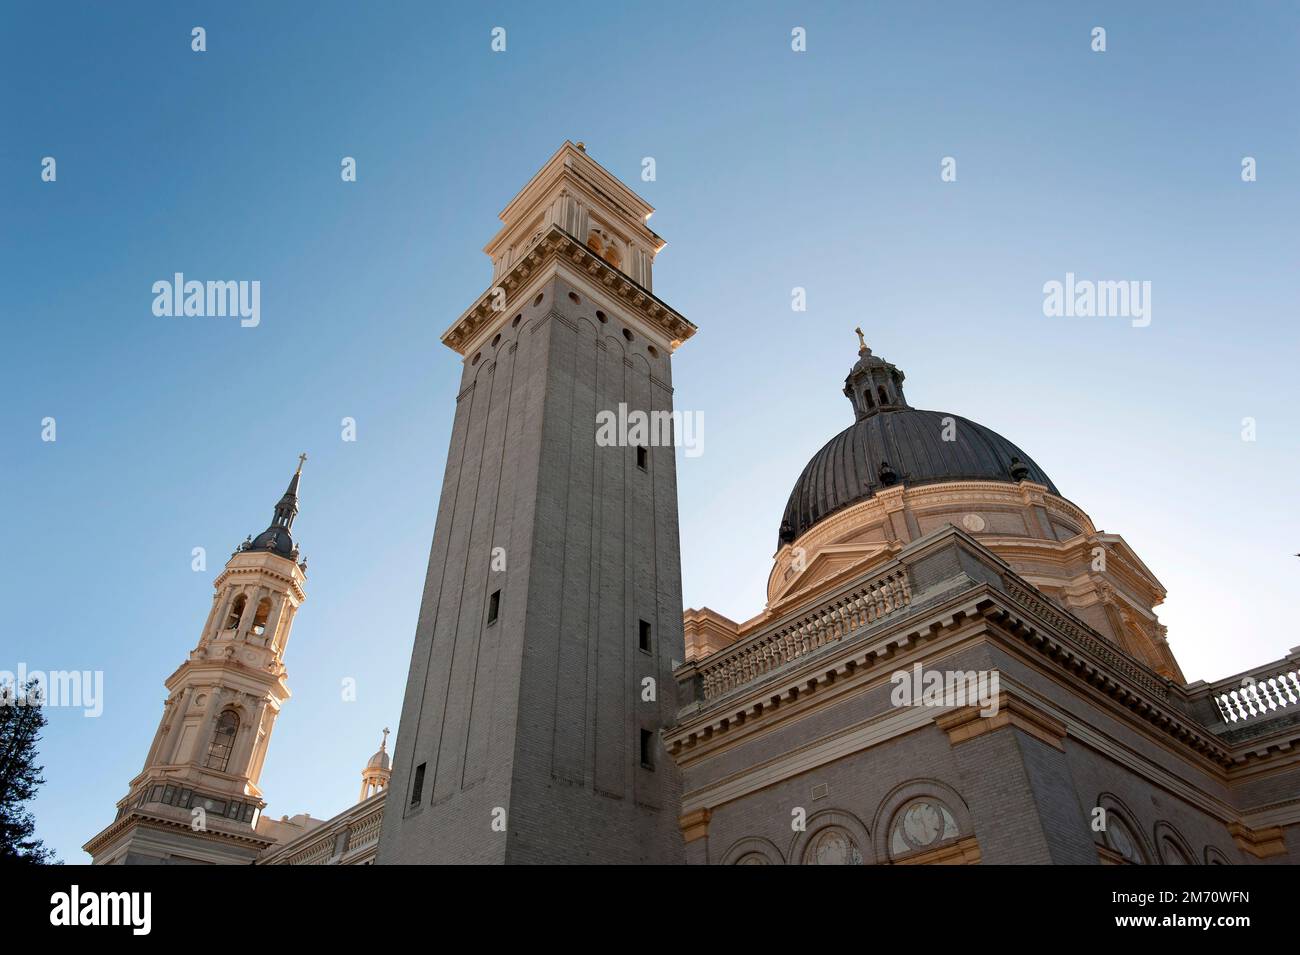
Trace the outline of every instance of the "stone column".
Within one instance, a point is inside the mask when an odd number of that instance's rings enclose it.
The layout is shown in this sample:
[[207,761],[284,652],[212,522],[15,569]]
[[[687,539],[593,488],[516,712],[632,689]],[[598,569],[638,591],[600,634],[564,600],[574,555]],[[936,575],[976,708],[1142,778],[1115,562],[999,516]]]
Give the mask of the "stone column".
[[171,714],[171,725],[166,738],[158,753],[158,762],[165,764],[175,763],[175,750],[183,729],[193,693],[193,688],[186,686],[176,700],[174,708]]

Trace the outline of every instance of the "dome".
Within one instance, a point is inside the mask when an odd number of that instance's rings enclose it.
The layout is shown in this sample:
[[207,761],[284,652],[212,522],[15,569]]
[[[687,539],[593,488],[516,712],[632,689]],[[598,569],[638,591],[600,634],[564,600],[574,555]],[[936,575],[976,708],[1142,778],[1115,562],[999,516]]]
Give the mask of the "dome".
[[283,557],[290,557],[294,549],[293,541],[290,533],[287,528],[272,526],[254,538],[248,549],[255,551],[267,551]]
[[386,751],[386,742],[390,731],[386,727],[383,731],[383,736],[380,749],[370,757],[366,765],[366,771],[375,770],[389,771],[391,766],[391,761],[389,755]]
[[847,378],[844,390],[854,405],[858,420],[824,445],[807,464],[790,494],[780,528],[780,543],[793,541],[823,519],[894,484],[918,485],[954,481],[996,481],[1014,484],[1024,479],[1045,485],[1052,494],[1059,493],[1048,475],[1019,447],[987,427],[957,415],[910,408],[902,393],[903,374],[894,366],[873,356],[863,343],[859,360]]

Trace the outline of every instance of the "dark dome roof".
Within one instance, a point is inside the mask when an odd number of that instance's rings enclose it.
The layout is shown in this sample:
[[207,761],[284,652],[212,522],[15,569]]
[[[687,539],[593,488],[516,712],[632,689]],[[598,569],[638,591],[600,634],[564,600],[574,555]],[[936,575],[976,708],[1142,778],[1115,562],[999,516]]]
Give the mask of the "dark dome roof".
[[[1019,477],[1046,485],[1053,494],[1059,493],[1050,478],[1026,453],[996,432],[960,416],[911,408],[881,412],[851,425],[823,446],[810,460],[791,492],[782,521],[782,539],[793,540],[824,518],[846,506],[868,499],[889,484],[903,483],[911,486],[949,481],[975,480],[1017,483]],[[946,417],[955,422],[955,441],[942,440]],[[1023,464],[1023,475],[1018,467],[1014,478],[1012,468]],[[881,472],[886,462],[893,473]]]
[[[997,481],[1014,484],[1024,479],[1045,485],[1052,494],[1059,493],[1050,478],[1024,451],[992,430],[960,416],[911,408],[902,394],[902,373],[891,365],[874,358],[864,344],[862,352],[870,362],[854,365],[844,388],[855,408],[859,420],[830,440],[809,461],[790,494],[780,529],[781,543],[794,540],[823,519],[894,484],[918,485],[952,481]],[[955,425],[952,441],[943,440],[948,417]]]
[[273,525],[253,539],[249,549],[255,551],[268,551],[284,557],[291,557],[295,548],[290,531],[286,528]]

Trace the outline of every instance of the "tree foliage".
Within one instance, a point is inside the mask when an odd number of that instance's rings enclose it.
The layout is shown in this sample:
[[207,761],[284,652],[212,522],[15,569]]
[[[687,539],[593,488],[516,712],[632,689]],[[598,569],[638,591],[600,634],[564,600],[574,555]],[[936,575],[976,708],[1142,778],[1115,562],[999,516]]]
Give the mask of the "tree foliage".
[[56,862],[53,851],[36,838],[34,818],[27,805],[43,782],[42,767],[37,764],[37,746],[46,723],[39,683],[33,680],[18,689],[11,685],[0,687],[0,864],[9,863],[47,864]]

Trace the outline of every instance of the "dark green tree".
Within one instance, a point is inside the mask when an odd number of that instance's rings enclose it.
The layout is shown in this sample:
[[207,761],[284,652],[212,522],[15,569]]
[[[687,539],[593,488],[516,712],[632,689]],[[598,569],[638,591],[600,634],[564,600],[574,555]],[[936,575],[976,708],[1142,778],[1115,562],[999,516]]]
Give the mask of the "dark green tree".
[[34,680],[19,688],[9,685],[0,687],[0,864],[49,864],[57,862],[52,851],[36,838],[34,818],[27,805],[44,781],[41,766],[36,763],[40,733],[46,724],[39,684]]

